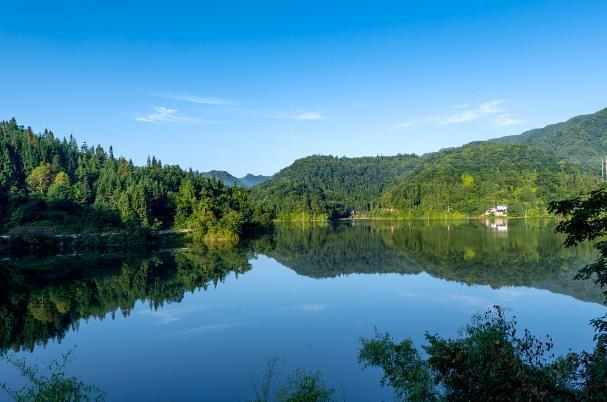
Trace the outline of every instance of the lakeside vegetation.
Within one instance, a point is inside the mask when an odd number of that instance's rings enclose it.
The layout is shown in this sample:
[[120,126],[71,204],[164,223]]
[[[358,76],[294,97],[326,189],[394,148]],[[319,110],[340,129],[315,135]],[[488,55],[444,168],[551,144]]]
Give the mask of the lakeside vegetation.
[[19,126],[14,119],[0,124],[0,227],[14,234],[36,232],[51,234],[64,232],[73,233],[124,230],[135,228],[149,230],[177,228],[194,228],[203,240],[235,242],[244,231],[267,227],[273,218],[270,212],[249,200],[249,191],[240,187],[229,187],[220,181],[191,170],[185,171],[176,165],[165,165],[154,157],[149,158],[145,166],[135,166],[133,162],[122,157],[115,157],[112,148],[107,151],[100,146],[78,145],[74,138],[60,140],[47,130],[40,134],[34,134],[31,129]]
[[186,171],[177,166],[165,165],[154,157],[149,158],[145,166],[137,167],[128,159],[114,157],[112,147],[107,152],[100,146],[78,145],[74,138],[60,140],[47,130],[38,135],[12,121],[0,123],[0,229],[19,234],[19,227],[33,228],[38,231],[65,232],[105,231],[137,227],[149,230],[192,227],[197,229],[201,238],[213,242],[235,242],[247,229],[268,227],[271,221],[310,221],[348,218],[387,219],[458,219],[479,216],[499,203],[508,205],[508,217],[543,217],[552,215],[547,207],[550,202],[589,192],[601,185],[598,173],[603,146],[601,134],[607,126],[607,108],[592,115],[576,117],[566,122],[502,139],[474,143],[421,156],[411,154],[352,158],[315,155],[300,159],[271,177],[248,175],[239,179],[223,171],[200,172]]
[[443,151],[421,158],[419,165],[409,177],[383,195],[381,202],[385,209],[394,208],[408,217],[419,217],[442,218],[446,216],[454,218],[470,216],[477,217],[496,204],[504,204],[508,206],[508,217],[543,217],[549,215],[548,202],[567,198],[583,193],[587,193],[599,186],[599,179],[571,164],[561,161],[549,152],[524,145],[507,145],[491,143],[482,143]]

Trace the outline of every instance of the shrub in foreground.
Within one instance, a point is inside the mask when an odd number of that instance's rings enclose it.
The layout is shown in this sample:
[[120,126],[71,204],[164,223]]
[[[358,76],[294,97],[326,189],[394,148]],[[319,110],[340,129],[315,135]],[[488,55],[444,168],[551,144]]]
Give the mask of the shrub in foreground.
[[604,347],[600,343],[593,353],[569,353],[561,357],[556,357],[552,354],[553,344],[550,338],[543,339],[533,336],[527,329],[519,334],[514,318],[509,318],[501,307],[496,306],[482,315],[475,315],[470,324],[465,327],[458,338],[448,339],[426,333],[426,343],[420,352],[408,338],[397,344],[389,334],[377,333],[374,339],[362,339],[359,354],[359,360],[363,367],[379,367],[383,372],[382,385],[392,386],[398,398],[414,401],[477,401],[498,400],[537,401],[558,400],[562,401],[605,400],[605,376],[607,365],[607,355]]

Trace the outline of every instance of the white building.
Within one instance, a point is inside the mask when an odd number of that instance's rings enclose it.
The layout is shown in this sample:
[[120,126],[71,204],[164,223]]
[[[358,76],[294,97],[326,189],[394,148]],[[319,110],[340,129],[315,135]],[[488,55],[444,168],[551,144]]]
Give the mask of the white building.
[[507,211],[508,209],[507,205],[498,205],[494,208],[492,208],[488,210],[485,214],[489,215],[492,214],[496,216],[503,216],[507,215]]

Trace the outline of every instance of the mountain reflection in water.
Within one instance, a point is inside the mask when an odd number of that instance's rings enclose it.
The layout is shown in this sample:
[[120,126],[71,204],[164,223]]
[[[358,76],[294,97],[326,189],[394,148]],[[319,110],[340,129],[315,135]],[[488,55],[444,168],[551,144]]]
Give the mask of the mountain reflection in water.
[[146,302],[155,310],[168,303],[181,301],[186,293],[218,286],[230,275],[242,275],[251,269],[251,260],[257,255],[267,255],[300,275],[315,278],[330,278],[351,274],[383,274],[392,273],[410,275],[424,272],[434,277],[474,285],[488,285],[494,288],[509,286],[525,286],[568,295],[580,300],[599,303],[604,299],[601,291],[589,281],[573,281],[576,271],[596,257],[589,243],[576,248],[565,249],[562,245],[562,237],[553,233],[554,222],[549,221],[493,221],[449,222],[363,222],[304,225],[278,225],[273,235],[266,235],[230,249],[191,248],[138,254],[61,256],[39,259],[4,260],[0,269],[0,350],[31,350],[52,340],[60,340],[70,331],[78,329],[81,320],[122,314],[127,317],[138,301]]

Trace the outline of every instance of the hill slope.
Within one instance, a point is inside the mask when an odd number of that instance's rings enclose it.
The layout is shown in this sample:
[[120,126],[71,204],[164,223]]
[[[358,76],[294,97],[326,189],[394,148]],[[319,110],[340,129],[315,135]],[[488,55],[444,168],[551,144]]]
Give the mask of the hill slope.
[[351,210],[368,211],[377,203],[382,193],[402,179],[416,166],[419,158],[415,155],[406,155],[351,158],[316,155],[300,159],[273,176],[270,180],[252,189],[252,199],[266,206],[274,208],[278,215],[286,219],[300,213],[310,216],[336,218],[349,215]]
[[[329,156],[313,156],[296,161],[253,191],[253,199],[287,218],[308,219],[312,216],[325,216],[331,218],[348,216],[351,210],[378,215],[427,214],[443,216],[447,213],[475,216],[498,203],[510,204],[510,215],[545,215],[548,201],[576,195],[596,186],[598,174],[600,167],[600,157],[607,153],[607,108],[593,114],[575,117],[567,121],[516,135],[444,150],[423,156],[403,155],[391,157],[336,158]],[[382,209],[375,208],[381,198]]]
[[443,216],[447,213],[476,216],[489,208],[501,203],[509,205],[509,215],[546,215],[547,202],[577,195],[582,191],[587,191],[598,184],[598,179],[572,164],[562,161],[549,151],[524,145],[489,142],[466,145],[462,147],[443,151],[420,158],[419,166],[403,181],[386,193],[382,199],[384,207],[396,208],[413,216],[429,215]]
[[549,150],[560,158],[579,165],[586,169],[599,173],[601,164],[601,157],[607,154],[607,107],[593,114],[576,116],[564,122],[550,125],[543,128],[534,129],[521,134],[494,139],[492,141],[505,144],[524,144]]

